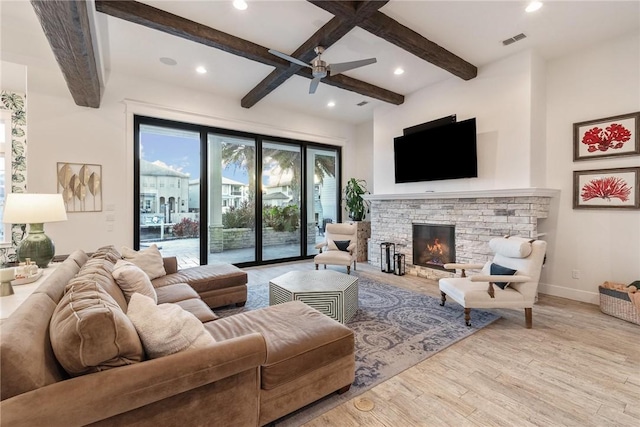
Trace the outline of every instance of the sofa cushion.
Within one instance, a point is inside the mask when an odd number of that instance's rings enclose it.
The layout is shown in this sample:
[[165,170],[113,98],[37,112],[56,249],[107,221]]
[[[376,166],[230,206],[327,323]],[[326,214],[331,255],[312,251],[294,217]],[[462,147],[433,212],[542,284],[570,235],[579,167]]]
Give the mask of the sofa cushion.
[[147,355],[151,358],[157,358],[190,349],[205,347],[215,342],[211,335],[205,330],[202,323],[192,314],[175,304],[166,303],[158,305],[149,297],[136,293],[131,298],[127,314],[133,323],[140,337]]
[[112,275],[118,285],[122,291],[127,302],[128,303],[132,295],[136,292],[152,298],[157,304],[158,299],[154,288],[147,274],[140,268],[134,264],[125,260],[121,259],[116,262]]
[[247,273],[232,264],[224,263],[214,263],[210,264],[178,270],[176,273],[158,278],[152,281],[153,285],[157,288],[178,283],[187,283],[196,291],[200,294],[208,291],[246,285],[247,281]]
[[127,303],[123,293],[113,277],[114,263],[106,259],[97,258],[93,259],[89,259],[82,267],[74,279],[70,280],[67,288],[71,285],[78,283],[82,283],[86,281],[96,281],[118,304],[124,313],[126,311]]
[[109,261],[114,264],[123,257],[113,245],[109,245],[105,246],[99,248],[91,254],[90,258],[95,259],[104,259]]
[[217,320],[219,317],[199,298],[192,298],[190,299],[182,300],[175,303],[185,310],[196,316],[200,322],[205,323],[211,321]]
[[146,249],[137,251],[127,247],[122,247],[122,254],[123,258],[135,264],[148,274],[150,280],[166,275],[166,273],[162,256],[156,244],[153,244]]
[[72,376],[76,376],[142,361],[144,357],[143,347],[134,326],[113,298],[94,280],[87,279],[83,281],[77,280],[67,286],[67,291],[53,313],[50,324],[50,337],[52,346],[57,359],[64,369]]
[[219,319],[214,322],[208,322],[204,326],[217,342],[254,332],[259,332],[264,336],[267,347],[267,359],[261,370],[261,388],[272,389],[298,378],[318,368],[329,364],[343,357],[354,354],[354,335],[352,330],[300,301],[292,301]]
[[157,303],[176,303],[183,300],[192,299],[201,299],[197,293],[192,287],[187,284],[183,283],[178,283],[176,284],[170,285],[155,289],[157,296]]

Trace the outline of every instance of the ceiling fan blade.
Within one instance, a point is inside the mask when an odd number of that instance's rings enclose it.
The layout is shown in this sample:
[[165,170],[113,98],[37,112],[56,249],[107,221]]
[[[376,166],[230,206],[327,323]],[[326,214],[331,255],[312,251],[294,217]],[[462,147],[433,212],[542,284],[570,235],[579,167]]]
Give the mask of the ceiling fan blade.
[[302,61],[293,57],[278,51],[277,50],[269,49],[269,53],[270,53],[281,58],[289,61],[297,65],[312,68],[310,64],[305,63]]
[[319,77],[315,77],[317,78],[312,79],[309,89],[309,94],[313,94],[315,93],[319,83],[320,83],[321,78]]
[[332,64],[329,65],[328,68],[330,72],[330,75],[334,75],[356,68],[372,64],[377,62],[376,58],[369,58],[369,59],[347,62]]

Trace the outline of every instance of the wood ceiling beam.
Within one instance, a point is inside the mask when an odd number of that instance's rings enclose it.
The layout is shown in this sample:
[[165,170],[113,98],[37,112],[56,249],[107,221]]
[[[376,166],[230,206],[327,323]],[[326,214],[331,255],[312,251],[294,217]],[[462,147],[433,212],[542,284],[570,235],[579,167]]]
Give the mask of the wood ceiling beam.
[[[355,27],[358,21],[366,19],[388,1],[371,1],[362,2],[362,8],[356,14],[355,2],[338,2],[336,3],[345,6],[349,13],[345,12],[345,16],[336,16],[323,26],[290,55],[304,62],[309,62],[317,56],[314,50],[318,45],[327,48],[335,43]],[[246,95],[241,99],[241,107],[250,108],[278,87],[296,73],[313,79],[312,74],[302,71],[304,67],[292,63],[288,68],[276,68]],[[332,85],[395,104],[401,103],[405,100],[403,96],[369,84],[359,84],[365,82],[352,81],[340,79],[331,82]],[[349,87],[342,87],[343,83]]]
[[[357,25],[367,31],[440,68],[465,80],[469,80],[477,77],[477,68],[473,65],[416,32],[392,19],[377,9],[368,19],[360,21]],[[310,2],[328,12],[346,19],[355,13],[353,2],[324,1],[320,0],[307,0]],[[367,7],[366,2],[355,2],[355,7],[358,11],[363,7]]]
[[[312,74],[301,67],[292,65],[287,61],[269,53],[267,48],[187,19],[136,1],[124,0],[111,1],[105,0],[95,0],[96,10],[103,13],[182,38],[222,50],[226,52],[272,66],[277,68],[241,101],[242,106],[249,108],[286,80],[285,76],[295,74],[312,79]],[[403,96],[352,78],[333,76],[325,79],[329,84],[346,90],[355,91],[366,96],[397,104],[403,102]],[[294,53],[299,58],[306,58],[310,61],[315,55],[309,57],[316,45],[332,44],[350,30],[345,24],[336,19],[332,20],[315,34]],[[379,3],[381,7],[385,2],[375,2],[371,3]]]
[[84,0],[51,0],[32,0],[31,4],[38,18],[63,75],[75,103],[84,107],[99,108],[101,99],[101,90],[90,28],[87,4]]

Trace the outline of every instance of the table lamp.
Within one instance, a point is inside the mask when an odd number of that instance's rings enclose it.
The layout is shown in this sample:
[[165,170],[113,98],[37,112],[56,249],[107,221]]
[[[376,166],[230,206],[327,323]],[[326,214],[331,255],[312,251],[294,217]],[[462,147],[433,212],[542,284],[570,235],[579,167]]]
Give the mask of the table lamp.
[[35,261],[39,268],[46,268],[55,255],[55,247],[53,242],[44,232],[44,223],[63,221],[67,220],[62,194],[9,193],[6,198],[3,217],[3,223],[18,224],[29,224],[29,233],[20,243],[17,249],[17,255],[19,262],[23,262],[28,258]]

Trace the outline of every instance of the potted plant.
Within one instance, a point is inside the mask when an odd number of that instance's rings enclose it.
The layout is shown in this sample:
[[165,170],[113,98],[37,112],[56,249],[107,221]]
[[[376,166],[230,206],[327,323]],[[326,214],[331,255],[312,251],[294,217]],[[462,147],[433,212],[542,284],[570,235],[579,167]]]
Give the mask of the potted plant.
[[343,191],[344,199],[350,219],[354,221],[361,221],[365,219],[366,215],[369,211],[370,202],[364,199],[362,196],[368,193],[365,180],[350,178],[347,183]]

